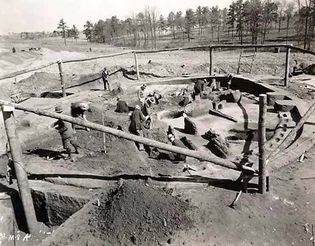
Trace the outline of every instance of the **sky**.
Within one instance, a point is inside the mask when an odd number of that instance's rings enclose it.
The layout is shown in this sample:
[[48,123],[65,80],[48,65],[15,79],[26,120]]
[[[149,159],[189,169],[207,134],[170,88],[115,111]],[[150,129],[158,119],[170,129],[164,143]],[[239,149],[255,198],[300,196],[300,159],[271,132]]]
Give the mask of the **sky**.
[[213,6],[217,5],[221,8],[228,7],[232,0],[0,0],[0,34],[6,34],[10,32],[16,32],[51,31],[55,30],[61,18],[63,17],[68,26],[76,25],[80,31],[88,19],[94,23],[101,19],[105,19],[115,15],[120,19],[124,19],[133,14],[142,11],[147,6],[156,7],[159,14],[167,16],[170,11],[176,11],[180,10],[184,12],[188,8],[196,9],[197,6]]

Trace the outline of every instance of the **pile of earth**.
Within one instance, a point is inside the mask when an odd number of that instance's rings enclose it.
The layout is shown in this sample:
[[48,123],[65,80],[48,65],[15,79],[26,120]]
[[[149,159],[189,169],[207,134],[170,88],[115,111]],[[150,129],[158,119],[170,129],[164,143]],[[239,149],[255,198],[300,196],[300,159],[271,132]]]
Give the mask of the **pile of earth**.
[[98,198],[84,206],[81,210],[68,219],[63,225],[54,232],[52,236],[44,241],[42,245],[92,245],[94,241],[97,245],[101,240],[103,245],[159,245],[162,243],[171,242],[172,236],[178,230],[184,230],[188,229],[192,226],[192,222],[187,213],[189,208],[189,204],[171,195],[171,190],[165,190],[148,186],[144,182],[136,181],[126,181],[119,188],[107,194],[101,193]]

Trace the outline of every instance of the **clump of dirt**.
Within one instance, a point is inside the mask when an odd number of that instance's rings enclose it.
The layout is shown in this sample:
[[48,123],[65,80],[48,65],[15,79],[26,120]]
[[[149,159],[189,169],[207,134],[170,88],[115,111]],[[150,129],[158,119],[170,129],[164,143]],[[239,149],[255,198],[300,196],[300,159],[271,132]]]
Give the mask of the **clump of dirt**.
[[175,230],[188,228],[192,223],[186,214],[188,208],[188,204],[177,199],[165,191],[146,186],[142,183],[138,182],[127,182],[120,188],[111,194],[109,198],[103,195],[100,199],[101,203],[98,207],[96,202],[89,213],[90,217],[88,223],[92,231],[96,233],[101,239],[110,241],[112,245],[130,244],[131,242],[137,245],[151,245],[160,241],[167,240]]

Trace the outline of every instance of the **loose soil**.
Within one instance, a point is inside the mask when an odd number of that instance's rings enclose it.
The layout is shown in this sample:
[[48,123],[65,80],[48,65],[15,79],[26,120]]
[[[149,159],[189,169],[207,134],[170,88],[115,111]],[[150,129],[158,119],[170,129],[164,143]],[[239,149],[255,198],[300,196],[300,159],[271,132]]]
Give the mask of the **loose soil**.
[[[119,188],[107,194],[102,193],[98,195],[98,198],[88,204],[65,224],[62,230],[57,230],[52,236],[52,238],[56,237],[56,241],[52,242],[48,240],[44,245],[72,245],[80,243],[82,245],[99,245],[92,242],[96,240],[96,243],[100,239],[104,245],[159,245],[169,240],[176,231],[189,229],[193,223],[186,213],[189,208],[188,203],[172,196],[170,190],[163,190],[159,188],[154,188],[142,182],[126,181]],[[71,231],[68,230],[67,223],[71,223]]]

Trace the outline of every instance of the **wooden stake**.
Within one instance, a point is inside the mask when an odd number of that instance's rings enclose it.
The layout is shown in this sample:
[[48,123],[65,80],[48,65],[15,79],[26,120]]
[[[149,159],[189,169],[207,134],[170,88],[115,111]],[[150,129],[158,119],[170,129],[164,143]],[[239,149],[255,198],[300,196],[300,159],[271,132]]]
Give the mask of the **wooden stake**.
[[210,66],[209,71],[209,75],[212,76],[213,74],[213,49],[211,46],[209,49]]
[[286,50],[286,56],[285,71],[284,86],[287,87],[288,85],[289,80],[290,66],[290,50],[292,50],[288,47]]
[[139,68],[137,57],[137,53],[134,51],[135,65],[136,70],[137,80],[139,80],[140,79]]
[[57,62],[59,71],[61,86],[62,93],[63,97],[66,97],[66,92],[64,83],[63,74],[62,67],[62,63],[63,62],[59,61]]
[[263,195],[266,191],[266,161],[265,150],[264,146],[266,139],[266,133],[265,120],[267,109],[267,95],[263,94],[259,96],[259,112],[258,131],[258,135],[259,155],[259,177],[258,181],[259,191]]
[[237,74],[240,74],[241,58],[242,58],[243,50],[244,49],[241,49],[239,59],[238,61]]
[[19,142],[16,134],[16,130],[15,119],[13,113],[14,108],[7,106],[2,106],[2,112],[4,120],[4,124],[8,140],[13,161],[16,175],[17,182],[22,203],[25,214],[27,226],[29,233],[33,234],[37,234],[37,223],[34,206],[29,186],[29,184],[26,172],[22,163],[22,153],[21,146]]
[[[103,145],[104,153],[107,153],[106,142],[106,136],[104,131],[103,134]],[[105,123],[105,116],[103,112],[102,114],[102,124],[104,127]]]

